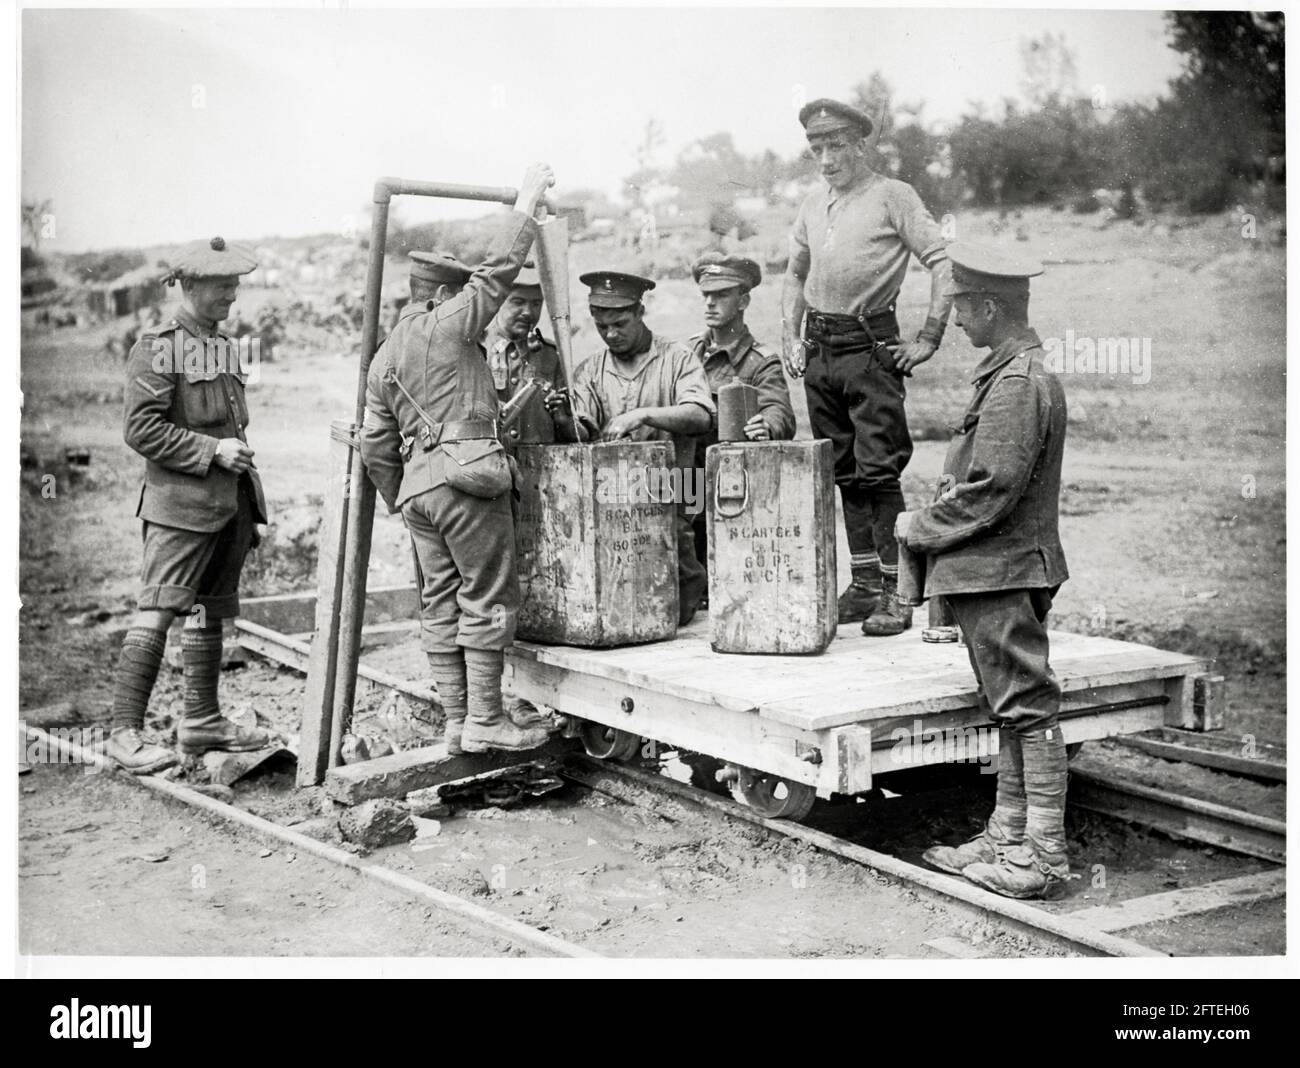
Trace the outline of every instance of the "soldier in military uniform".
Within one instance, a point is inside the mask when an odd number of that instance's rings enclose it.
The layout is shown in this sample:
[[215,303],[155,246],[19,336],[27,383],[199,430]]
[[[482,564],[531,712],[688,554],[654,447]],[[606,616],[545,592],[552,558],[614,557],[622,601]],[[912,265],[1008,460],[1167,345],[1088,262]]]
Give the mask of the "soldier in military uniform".
[[1058,531],[1058,502],[1067,417],[1065,395],[1057,377],[1046,369],[1040,340],[1028,323],[1029,278],[1042,272],[1041,264],[961,241],[948,247],[957,322],[975,347],[990,349],[973,373],[974,396],[946,456],[942,493],[930,506],[898,516],[897,538],[912,551],[928,555],[925,595],[946,597],[964,633],[984,706],[1000,727],[997,804],[980,836],[959,847],[936,846],[924,855],[929,862],[998,893],[1019,898],[1040,896],[1054,883],[1069,876],[1064,823],[1068,758],[1059,725],[1060,687],[1050,667],[1046,617],[1057,589],[1069,577]]
[[177,614],[193,612],[182,635],[183,711],[177,726],[177,745],[183,754],[261,749],[273,741],[266,730],[240,727],[221,716],[217,695],[222,648],[222,620],[239,614],[238,586],[244,559],[267,515],[261,484],[245,432],[249,420],[243,375],[231,339],[216,328],[229,314],[242,276],[257,267],[251,253],[217,238],[187,246],[173,263],[165,283],[181,282],[182,302],[174,317],[158,329],[144,333],[130,352],[125,393],[124,439],[147,463],[136,514],[143,520],[142,586],[133,623],[124,640],[115,676],[111,728],[105,754],[131,773],[147,774],[175,763],[175,754],[143,734],[145,712],[163,655],[168,627]]
[[[787,385],[778,355],[766,353],[752,336],[743,318],[750,301],[750,291],[762,282],[761,267],[751,259],[711,251],[700,257],[692,267],[693,278],[701,291],[705,308],[706,330],[690,339],[695,356],[701,361],[715,406],[720,388],[736,380],[758,389],[758,412],[747,421],[743,431],[750,441],[787,440],[794,437],[796,426]],[[707,570],[707,519],[702,508],[692,517],[696,556]],[[702,463],[708,447],[718,442],[716,429],[701,436],[696,445],[696,463]],[[697,486],[705,485],[704,469],[697,469]]]
[[538,327],[541,317],[543,301],[540,278],[530,261],[520,271],[505,302],[485,332],[482,341],[499,399],[503,405],[528,381],[535,380],[541,387],[528,401],[519,417],[502,438],[509,450],[520,444],[550,444],[556,440],[553,420],[545,405],[546,393],[567,385],[556,345],[542,335]]
[[422,578],[421,638],[447,719],[447,744],[451,753],[535,749],[548,738],[544,728],[519,728],[504,715],[502,703],[503,652],[513,642],[520,601],[510,490],[510,471],[497,433],[498,393],[478,340],[504,303],[538,230],[534,215],[554,176],[548,166],[536,163],[525,174],[516,203],[486,261],[473,271],[446,254],[422,254],[412,272],[424,286],[402,312],[389,338],[375,355],[368,378],[365,422],[360,433],[361,454],[369,475],[391,511],[400,510],[413,537]]
[[[783,297],[783,356],[789,375],[804,378],[812,435],[832,441],[854,578],[839,600],[839,622],[861,621],[864,635],[897,635],[911,625],[911,612],[897,601],[897,544],[892,533],[896,517],[904,507],[900,479],[913,450],[904,408],[904,377],[933,355],[941,341],[951,305],[945,293],[948,271],[941,231],[911,185],[873,172],[866,157],[872,120],[856,108],[822,98],[805,105],[798,114],[828,187],[811,192],[801,206],[794,226]],[[902,344],[894,308],[912,254],[931,272],[931,299],[926,323],[914,341]]]
[[[513,424],[503,428],[503,443],[512,456],[519,445],[555,443],[556,437],[552,416],[544,404],[547,393],[567,386],[557,346],[541,334],[539,327],[543,304],[541,282],[533,262],[525,263],[511,286],[509,295],[484,333],[482,342],[499,399],[503,406],[532,379],[540,386],[528,399]],[[507,716],[518,726],[532,726],[545,721],[534,704],[507,692],[504,705]]]
[[[576,427],[564,391],[552,391],[545,399],[562,440],[590,440],[673,441],[676,465],[681,475],[694,474],[697,437],[713,428],[716,413],[702,365],[685,344],[654,335],[644,322],[642,296],[656,284],[650,279],[615,271],[595,271],[582,275],[579,280],[590,288],[589,307],[606,349],[583,363],[575,372],[571,407],[578,420]],[[678,501],[676,512],[679,591],[679,625],[684,626],[692,619],[706,592],[706,576],[696,554],[686,500]]]

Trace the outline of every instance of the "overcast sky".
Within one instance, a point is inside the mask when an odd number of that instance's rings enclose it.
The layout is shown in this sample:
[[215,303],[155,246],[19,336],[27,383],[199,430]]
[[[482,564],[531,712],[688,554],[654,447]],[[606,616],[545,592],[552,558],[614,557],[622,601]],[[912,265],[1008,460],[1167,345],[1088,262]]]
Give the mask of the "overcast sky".
[[[348,6],[296,10],[28,10],[22,18],[22,192],[25,199],[53,199],[57,236],[42,246],[58,252],[179,241],[217,233],[240,239],[334,230],[362,221],[374,179],[379,175],[514,186],[528,160],[551,161],[562,187],[593,186],[615,194],[651,115],[665,127],[664,163],[693,139],[730,129],[740,150],[794,154],[802,145],[796,104],[811,96],[844,94],[878,68],[895,88],[897,102],[924,101],[928,120],[950,123],[979,101],[992,105],[1021,93],[1020,40],[1060,32],[1075,55],[1080,91],[1103,85],[1109,100],[1154,99],[1182,67],[1156,11],[888,10],[757,8],[585,8],[366,10],[353,0]],[[408,220],[428,216],[408,198],[401,209]]]

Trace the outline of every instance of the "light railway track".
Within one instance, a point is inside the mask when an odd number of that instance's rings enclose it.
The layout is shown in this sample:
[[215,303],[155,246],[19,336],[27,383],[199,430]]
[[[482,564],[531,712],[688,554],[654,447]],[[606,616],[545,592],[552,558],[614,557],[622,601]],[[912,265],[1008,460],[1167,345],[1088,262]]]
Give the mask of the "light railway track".
[[[943,902],[968,918],[993,915],[1010,928],[1043,943],[1089,956],[1163,956],[1169,954],[1112,933],[1154,922],[1207,913],[1232,906],[1276,899],[1285,895],[1285,870],[1280,868],[1180,891],[1137,898],[1114,905],[1058,915],[1031,904],[990,893],[962,880],[791,821],[767,819],[746,806],[654,773],[577,756],[567,761],[562,773],[576,782],[635,804],[649,805],[648,799],[656,793],[806,844],[899,881],[921,895]],[[1229,850],[1284,863],[1285,829],[1279,822],[1116,780],[1071,772],[1071,801],[1110,815]],[[1075,798],[1076,779],[1086,780],[1083,802]]]
[[[137,776],[126,774],[122,778],[147,790],[252,832],[264,838],[284,843],[356,873],[363,877],[386,885],[425,905],[435,908],[451,919],[479,933],[485,931],[538,955],[575,958],[595,958],[601,955],[455,895],[445,892],[379,863],[364,860],[348,852],[158,776]],[[51,752],[57,752],[80,764],[96,766],[111,774],[103,755],[35,727],[27,726],[27,737],[39,739]]]
[[1225,850],[1284,864],[1286,857],[1286,827],[1282,821],[1165,791],[1100,773],[1071,769],[1068,802],[1087,809],[1153,829],[1172,836],[1208,844]]
[[[1152,895],[1119,905],[1059,915],[1029,904],[991,894],[969,883],[791,821],[767,819],[750,808],[662,776],[582,756],[569,764],[568,774],[574,781],[647,807],[647,791],[761,827],[883,874],[971,919],[993,917],[1044,944],[1087,955],[1146,956],[1166,954],[1112,933],[1156,920],[1205,913],[1251,901],[1268,901],[1284,895],[1284,869],[1208,884],[1190,891]],[[1104,776],[1072,769],[1069,800],[1078,806],[1177,838],[1187,839],[1278,864],[1285,864],[1285,826],[1279,821]],[[1230,760],[1212,765],[1180,737],[1170,736],[1158,756],[1212,766],[1229,774],[1239,770]],[[284,637],[260,627],[256,651],[300,669],[300,664],[277,647]],[[396,689],[413,697],[426,698],[390,676],[376,677],[366,680],[382,689]],[[1278,751],[1266,755],[1277,764]],[[1276,781],[1277,771],[1263,770]]]
[[[767,819],[745,806],[654,773],[574,755],[566,761],[562,774],[577,783],[672,820],[674,804],[747,823],[871,870],[971,922],[994,921],[1041,946],[1084,956],[1141,957],[1169,955],[1115,932],[1159,920],[1210,912],[1246,902],[1272,900],[1285,894],[1284,870],[1278,869],[1169,894],[1158,894],[1074,913],[1056,914],[1028,903],[1000,897],[963,881],[795,822]],[[388,886],[437,909],[467,927],[490,932],[534,953],[564,957],[595,957],[592,951],[371,861],[367,860],[162,778],[126,776],[141,787],[268,838],[278,840]],[[1285,855],[1268,837],[1277,831],[1258,818],[1233,819],[1247,815],[1193,801],[1198,831],[1209,828],[1217,846],[1259,855]],[[1158,810],[1166,823],[1177,808],[1166,795],[1157,809],[1150,795],[1160,791],[1125,792],[1129,785],[1088,775],[1087,805],[1141,823]],[[103,766],[103,757],[68,740],[30,726],[27,734],[78,761]],[[933,948],[960,956],[961,940],[946,939],[954,945]],[[1186,831],[1186,822],[1172,832]]]

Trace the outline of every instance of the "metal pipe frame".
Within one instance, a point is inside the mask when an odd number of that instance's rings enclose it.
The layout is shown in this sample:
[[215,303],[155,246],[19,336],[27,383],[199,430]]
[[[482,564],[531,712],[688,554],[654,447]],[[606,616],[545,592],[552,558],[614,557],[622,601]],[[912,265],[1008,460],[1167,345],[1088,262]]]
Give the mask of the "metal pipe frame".
[[[329,766],[338,766],[343,733],[349,729],[354,705],[374,515],[376,490],[358,456],[354,451],[349,472],[342,602],[340,607],[337,657],[330,696],[331,718]],[[368,371],[377,349],[389,207],[394,196],[419,196],[513,205],[519,196],[516,188],[469,185],[383,177],[374,183],[372,216],[360,361],[354,422],[360,427],[364,418]]]

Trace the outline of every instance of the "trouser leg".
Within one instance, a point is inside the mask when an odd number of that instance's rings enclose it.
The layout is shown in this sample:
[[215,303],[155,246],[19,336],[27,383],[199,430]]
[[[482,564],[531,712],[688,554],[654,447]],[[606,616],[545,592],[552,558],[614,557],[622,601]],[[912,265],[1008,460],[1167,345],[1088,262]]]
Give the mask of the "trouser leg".
[[[1048,640],[1045,622],[1054,591],[1037,589],[950,595],[949,601],[964,633],[989,706],[1003,733],[1013,733],[1021,751],[1025,816],[1023,844],[1005,851],[995,862],[970,865],[961,873],[984,888],[1012,897],[1037,897],[1068,874],[1068,850],[1064,822],[1067,781],[1067,759],[1058,721],[1061,690],[1048,664]],[[1003,802],[1000,771],[999,805]]]
[[676,543],[678,559],[679,605],[679,626],[684,626],[691,621],[707,591],[707,572],[696,556],[694,534],[689,517],[682,506],[678,505],[675,512]]

